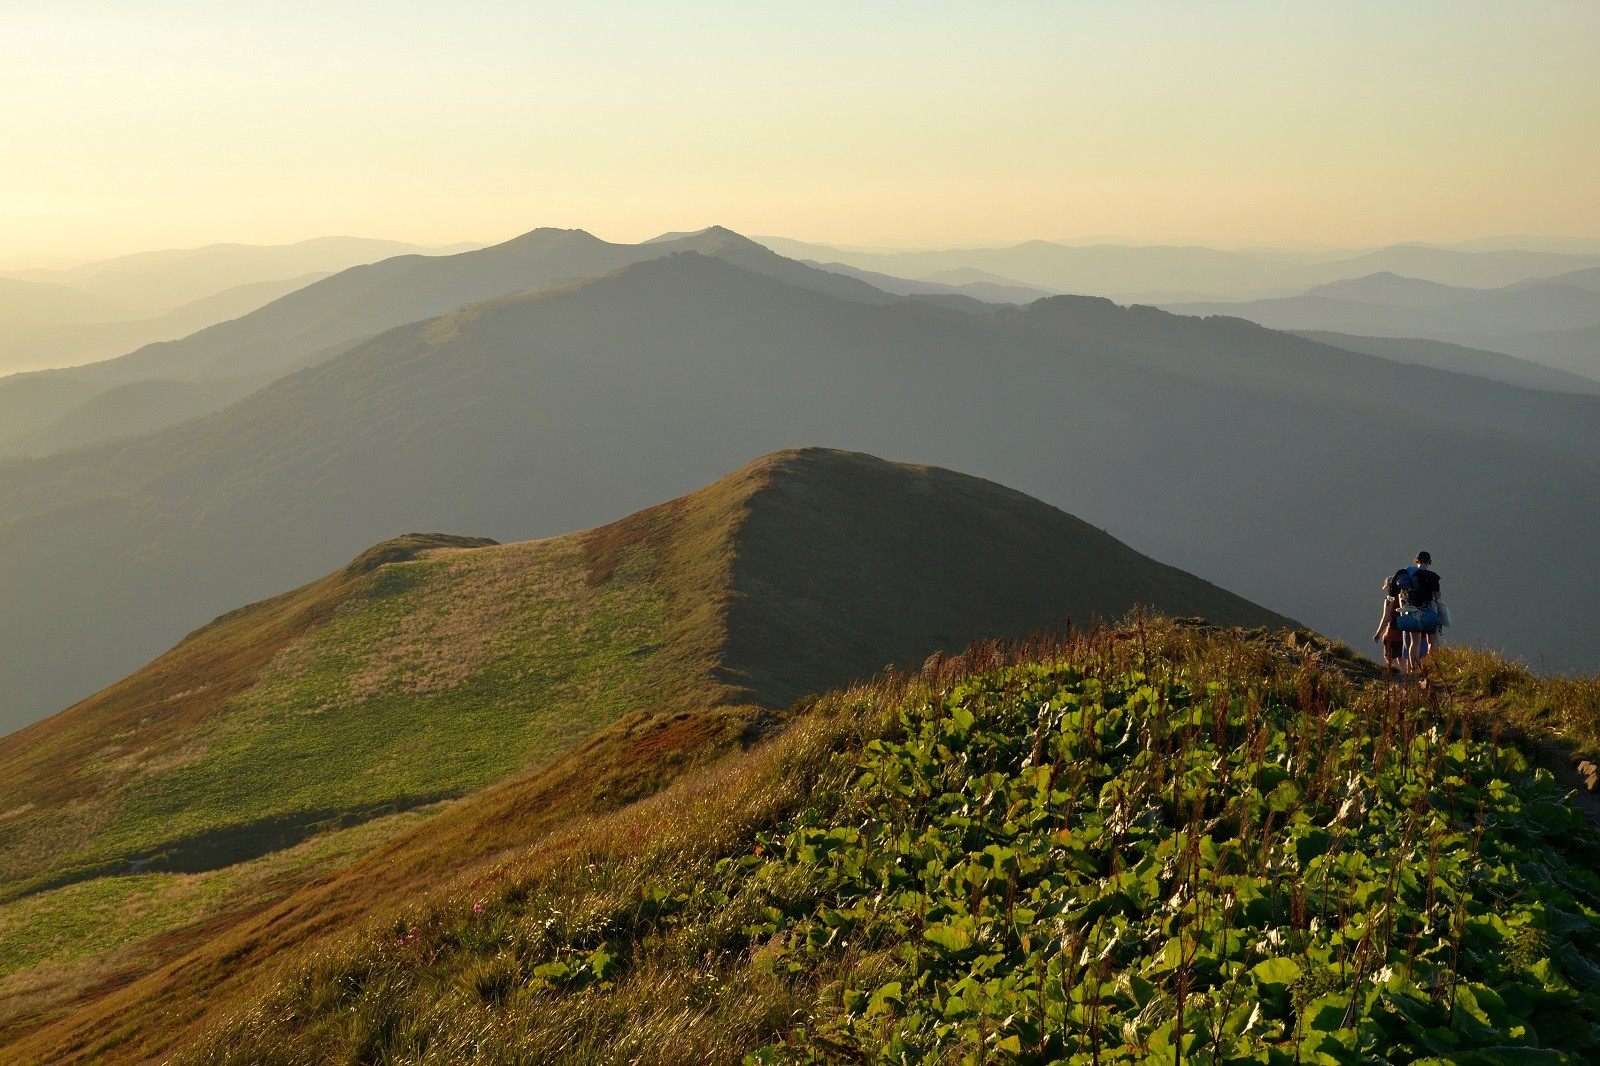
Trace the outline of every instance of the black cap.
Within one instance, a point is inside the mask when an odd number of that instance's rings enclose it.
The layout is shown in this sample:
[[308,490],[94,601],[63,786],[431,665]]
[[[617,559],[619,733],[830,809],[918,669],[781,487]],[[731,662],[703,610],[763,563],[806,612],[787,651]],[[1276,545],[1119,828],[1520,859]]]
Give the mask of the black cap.
[[1431,564],[1431,554],[1425,550],[1417,553],[1416,558],[1416,562],[1422,564]]

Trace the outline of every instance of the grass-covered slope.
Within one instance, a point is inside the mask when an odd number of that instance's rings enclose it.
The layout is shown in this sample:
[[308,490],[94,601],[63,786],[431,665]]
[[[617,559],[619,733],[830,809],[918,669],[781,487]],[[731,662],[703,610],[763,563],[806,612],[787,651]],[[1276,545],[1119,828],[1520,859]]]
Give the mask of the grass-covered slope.
[[779,737],[625,811],[572,827],[496,868],[472,874],[401,911],[376,911],[338,947],[309,955],[241,1001],[231,1019],[177,1057],[191,1063],[472,1062],[952,1062],[1584,1063],[1600,1049],[1600,837],[1547,776],[1448,698],[1380,686],[1356,689],[1316,645],[1291,647],[1158,623],[1008,651],[984,650],[822,699]]
[[[1135,552],[1065,513],[978,477],[810,448],[767,456],[702,490],[593,531],[511,546],[447,536],[409,536],[381,545],[313,585],[222,617],[116,687],[0,742],[0,1023],[38,1025],[76,996],[80,1006],[104,993],[107,971],[125,981],[207,941],[405,830],[413,834],[342,880],[364,892],[316,904],[325,914],[416,891],[417,883],[527,841],[548,811],[596,810],[649,793],[686,766],[720,753],[794,700],[984,638],[1120,615],[1140,604],[1240,625],[1282,625],[1289,621]],[[510,782],[459,809],[439,806],[502,781]],[[95,936],[62,935],[93,913]],[[531,777],[614,721],[618,727]],[[272,951],[298,937],[277,925]]]
[[[642,704],[714,698],[708,670],[718,620],[696,610],[715,607],[734,511],[726,485],[633,521],[641,536],[612,542],[610,530],[505,546],[453,537],[406,537],[376,547],[342,570],[296,592],[223,616],[126,681],[79,706],[0,741],[0,834],[7,897],[87,876],[149,869],[195,871],[218,867],[280,847],[321,828],[470,792],[564,751],[597,727]],[[679,534],[705,520],[705,543],[687,543]],[[674,596],[701,592],[707,602],[673,602]]]

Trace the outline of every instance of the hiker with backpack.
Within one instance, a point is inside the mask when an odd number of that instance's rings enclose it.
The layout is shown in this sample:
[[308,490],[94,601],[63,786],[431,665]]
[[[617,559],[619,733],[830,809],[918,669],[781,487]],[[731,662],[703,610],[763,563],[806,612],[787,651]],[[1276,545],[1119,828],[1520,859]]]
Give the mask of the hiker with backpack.
[[1402,671],[1413,674],[1420,671],[1424,660],[1435,643],[1440,628],[1448,623],[1440,593],[1440,578],[1431,569],[1431,553],[1424,551],[1417,554],[1413,565],[1396,572],[1392,580],[1398,592],[1398,604],[1395,610],[1393,625],[1405,636],[1401,660]]

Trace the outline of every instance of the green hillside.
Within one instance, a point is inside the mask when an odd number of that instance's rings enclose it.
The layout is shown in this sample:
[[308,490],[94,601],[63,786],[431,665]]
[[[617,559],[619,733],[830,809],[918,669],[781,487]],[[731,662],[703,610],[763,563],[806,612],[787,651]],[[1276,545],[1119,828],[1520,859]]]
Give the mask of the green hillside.
[[1268,1063],[1584,1064],[1600,1054],[1600,832],[1471,705],[1429,690],[1355,684],[1322,644],[1288,645],[1156,621],[1021,647],[990,647],[821,699],[774,741],[727,760],[647,802],[573,827],[506,862],[384,913],[234,1002],[229,1018],[176,1056],[182,1063],[430,1062],[653,1063],[703,1062]]
[[[616,721],[625,735],[665,723],[688,764],[714,753],[798,698],[985,638],[1122,615],[1139,604],[1245,626],[1293,624],[1192,576],[1143,557],[1070,515],[980,478],[812,448],[768,456],[697,492],[594,531],[510,545],[439,535],[412,535],[382,544],[314,584],[221,617],[128,679],[69,710],[0,741],[0,1024],[38,1025],[71,998],[97,999],[108,968],[124,980],[155,968],[317,878],[430,819],[448,827],[463,817],[450,802],[539,769]],[[622,759],[604,802],[617,803],[657,787],[666,771],[655,740],[638,759]],[[474,828],[475,859],[527,838],[489,832]],[[79,924],[93,912],[93,936],[68,935],[67,917]],[[470,809],[492,810],[493,794]]]

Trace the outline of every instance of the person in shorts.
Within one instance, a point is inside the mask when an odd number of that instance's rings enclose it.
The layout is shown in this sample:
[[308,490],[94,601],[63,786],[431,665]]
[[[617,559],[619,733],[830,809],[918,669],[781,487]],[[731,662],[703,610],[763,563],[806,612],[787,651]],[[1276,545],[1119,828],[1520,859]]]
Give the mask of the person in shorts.
[[[1420,674],[1425,659],[1437,642],[1438,634],[1436,630],[1429,632],[1407,632],[1403,634],[1404,640],[1402,670],[1411,674]],[[1422,608],[1434,607],[1441,598],[1436,592],[1427,599],[1421,601],[1413,594],[1406,595],[1406,603],[1413,607]],[[1416,555],[1411,571],[1431,571],[1431,554],[1425,550]],[[1434,579],[1433,588],[1438,588],[1438,582]]]

